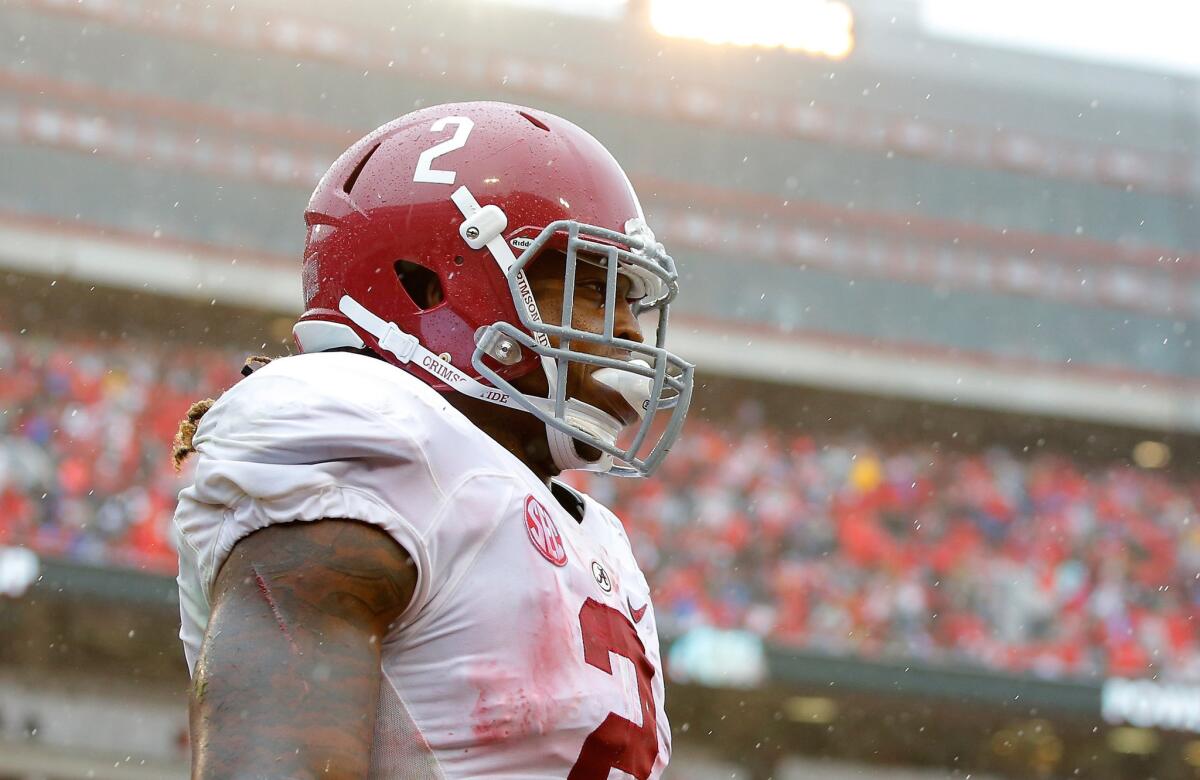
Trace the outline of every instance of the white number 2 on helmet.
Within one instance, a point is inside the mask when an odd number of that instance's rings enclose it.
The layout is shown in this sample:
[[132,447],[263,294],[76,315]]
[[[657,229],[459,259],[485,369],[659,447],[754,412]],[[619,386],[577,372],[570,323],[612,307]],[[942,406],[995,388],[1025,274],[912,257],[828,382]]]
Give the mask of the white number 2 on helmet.
[[414,182],[421,182],[445,184],[454,184],[456,172],[431,168],[432,161],[444,154],[462,148],[465,144],[474,124],[469,117],[443,117],[432,124],[431,131],[436,132],[444,130],[448,124],[456,125],[456,131],[452,137],[437,144],[419,155],[413,179]]

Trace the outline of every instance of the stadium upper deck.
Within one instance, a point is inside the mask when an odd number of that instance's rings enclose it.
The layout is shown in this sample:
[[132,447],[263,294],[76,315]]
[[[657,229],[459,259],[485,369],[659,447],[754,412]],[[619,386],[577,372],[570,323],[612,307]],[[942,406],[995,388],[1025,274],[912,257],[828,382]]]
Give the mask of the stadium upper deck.
[[[195,295],[194,277],[208,281],[201,294],[293,311],[299,300],[290,264],[304,239],[298,216],[310,186],[329,161],[361,132],[414,106],[480,95],[529,103],[568,115],[606,141],[631,172],[657,230],[685,262],[689,290],[679,309],[693,327],[680,338],[710,369],[1182,429],[1200,429],[1200,408],[1191,400],[1200,371],[1190,336],[1200,318],[1200,234],[1191,213],[1200,173],[1191,140],[1197,125],[1194,81],[939,42],[916,32],[912,3],[857,3],[856,53],[837,64],[784,53],[717,49],[658,38],[636,20],[584,20],[465,0],[416,4],[402,13],[378,1],[339,4],[249,2],[220,8],[152,0],[100,3],[21,0],[0,11],[0,27],[17,55],[0,66],[0,142],[10,174],[0,185],[9,266],[114,281],[113,264],[137,251],[169,256],[189,282],[156,281],[164,291]],[[245,298],[250,273],[261,298]],[[71,270],[53,259],[75,257]],[[117,243],[97,254],[97,241]]]

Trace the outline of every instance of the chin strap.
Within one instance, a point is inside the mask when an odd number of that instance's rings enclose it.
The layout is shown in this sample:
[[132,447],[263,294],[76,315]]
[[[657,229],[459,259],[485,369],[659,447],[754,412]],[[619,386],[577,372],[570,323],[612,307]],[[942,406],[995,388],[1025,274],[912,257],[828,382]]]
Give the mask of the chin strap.
[[[612,469],[613,457],[604,452],[595,460],[585,458],[579,452],[577,440],[561,430],[550,425],[546,425],[547,438],[552,458],[556,466],[562,470],[583,470],[606,472]],[[614,443],[622,427],[620,422],[598,408],[569,397],[565,402],[564,421],[571,425],[606,442]],[[542,357],[542,366],[547,379],[549,400],[556,396],[557,369],[554,359]]]
[[433,353],[420,343],[418,338],[402,330],[394,323],[383,320],[349,295],[343,295],[339,302],[339,309],[346,317],[375,338],[380,348],[389,352],[403,364],[412,362],[464,395],[511,408],[525,410],[510,394],[484,384],[462,372],[448,361]]
[[[388,351],[403,364],[413,362],[463,395],[528,413],[529,409],[511,394],[486,385],[463,373],[449,362],[424,347],[416,337],[403,331],[394,323],[384,321],[349,295],[343,295],[339,302],[339,309],[346,317],[375,338],[381,349]],[[608,443],[614,443],[623,427],[621,422],[598,408],[570,397],[565,403],[564,422]],[[562,470],[576,469],[606,472],[613,467],[613,457],[605,452],[597,459],[585,459],[579,452],[574,438],[554,426],[546,424],[547,439],[555,465]],[[549,398],[521,395],[524,402],[553,417],[556,374],[554,359],[543,357],[542,364],[550,387]],[[593,375],[596,380],[625,394],[605,373],[618,375],[627,373],[611,369],[600,369]],[[632,404],[639,412],[643,407],[642,403]]]
[[[642,418],[648,405],[652,384],[651,378],[626,371],[603,367],[592,374],[592,380],[618,392],[626,403]],[[619,420],[593,406],[571,398],[566,401],[565,419],[569,424],[610,444],[614,444],[623,427]],[[560,468],[609,472],[613,465],[613,456],[604,452],[598,460],[589,460],[580,455],[577,441],[557,428],[547,426],[548,441],[556,465]],[[550,367],[543,363],[553,396],[555,376]],[[635,360],[630,363],[649,369],[649,364],[641,360]]]

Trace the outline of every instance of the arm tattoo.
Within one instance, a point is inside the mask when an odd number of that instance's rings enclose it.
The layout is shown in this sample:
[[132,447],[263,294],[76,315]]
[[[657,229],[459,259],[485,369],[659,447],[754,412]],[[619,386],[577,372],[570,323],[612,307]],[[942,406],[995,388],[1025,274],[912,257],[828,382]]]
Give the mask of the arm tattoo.
[[380,680],[380,647],[384,636],[411,599],[416,583],[416,571],[407,553],[381,530],[355,521],[327,520],[267,527],[239,541],[221,570],[214,588],[213,609],[194,676],[191,703],[194,778],[364,778],[368,770]]

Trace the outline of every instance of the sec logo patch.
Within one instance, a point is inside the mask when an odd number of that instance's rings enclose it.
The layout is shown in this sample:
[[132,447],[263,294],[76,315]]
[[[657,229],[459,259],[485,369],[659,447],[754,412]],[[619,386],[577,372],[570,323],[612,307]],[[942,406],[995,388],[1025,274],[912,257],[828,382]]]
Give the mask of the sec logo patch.
[[549,512],[533,495],[528,495],[524,505],[525,523],[530,540],[542,556],[556,566],[564,566],[567,561],[565,546]]

